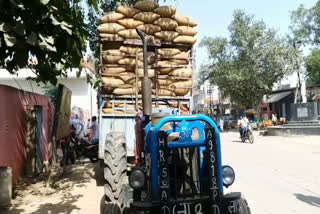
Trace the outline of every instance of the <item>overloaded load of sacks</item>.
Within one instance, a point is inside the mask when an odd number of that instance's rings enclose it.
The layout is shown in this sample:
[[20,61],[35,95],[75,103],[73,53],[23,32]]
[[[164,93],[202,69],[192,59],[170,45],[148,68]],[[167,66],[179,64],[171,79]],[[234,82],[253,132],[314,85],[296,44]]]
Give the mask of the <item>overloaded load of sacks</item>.
[[100,20],[100,24],[98,28],[99,35],[101,39],[113,41],[115,40],[119,41],[127,39],[140,39],[134,28],[137,28],[144,32],[149,40],[187,44],[194,44],[196,40],[195,36],[197,32],[194,28],[197,24],[193,20],[186,16],[176,14],[176,9],[171,6],[158,6],[154,1],[138,1],[134,7],[120,6],[115,11],[105,14]]
[[[140,39],[136,32],[135,28],[138,28],[146,34],[148,39],[153,41],[178,43],[192,45],[196,42],[196,32],[193,27],[197,24],[186,16],[175,14],[176,9],[170,6],[165,6],[159,7],[154,1],[140,1],[133,7],[119,6],[115,12],[111,12],[103,16],[100,20],[101,24],[98,28],[100,38],[106,41],[119,41],[131,39]],[[119,45],[112,43],[103,43],[102,62],[103,66],[101,70],[101,74],[105,92],[109,94],[122,95],[133,95],[141,93],[141,79],[143,76],[143,52],[141,47],[126,45],[122,43]],[[183,48],[158,48],[157,54],[153,51],[148,52],[148,62],[149,66],[148,73],[149,77],[153,80],[153,89],[152,93],[161,96],[186,96],[192,87],[192,70],[189,63],[192,59],[190,50]]]
[[[101,80],[102,78],[104,92],[108,94],[121,95],[132,95],[141,94],[142,78],[144,74],[143,68],[143,54],[141,48],[135,47],[122,46],[118,49],[111,49],[103,51],[103,63],[110,65],[101,67]],[[192,70],[189,66],[190,52],[185,52],[175,48],[160,48],[158,51],[158,60],[155,64],[155,52],[148,52],[148,60],[149,66],[148,71],[148,75],[152,82],[152,94],[160,96],[183,96],[187,95],[192,87]],[[128,53],[138,53],[137,57],[129,57]]]

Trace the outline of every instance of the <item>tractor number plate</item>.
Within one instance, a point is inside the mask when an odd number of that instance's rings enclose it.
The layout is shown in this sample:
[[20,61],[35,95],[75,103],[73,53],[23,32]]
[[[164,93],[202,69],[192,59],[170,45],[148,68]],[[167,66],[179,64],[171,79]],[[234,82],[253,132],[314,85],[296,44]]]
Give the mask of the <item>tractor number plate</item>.
[[201,214],[205,213],[203,209],[203,207],[201,203],[180,203],[172,205],[170,207],[168,206],[162,206],[161,211],[162,214]]

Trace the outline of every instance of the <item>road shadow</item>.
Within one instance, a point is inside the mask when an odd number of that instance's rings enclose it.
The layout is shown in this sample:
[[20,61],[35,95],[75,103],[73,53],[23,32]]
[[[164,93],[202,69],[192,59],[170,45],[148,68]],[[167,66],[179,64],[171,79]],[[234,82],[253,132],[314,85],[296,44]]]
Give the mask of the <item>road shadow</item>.
[[62,200],[58,203],[53,203],[41,204],[37,210],[29,214],[41,214],[56,213],[60,213],[69,214],[73,211],[76,210],[80,210],[80,208],[73,204],[79,200],[79,198],[83,197],[83,195],[77,194],[79,195],[75,195],[67,194],[69,195],[65,195]]
[[69,165],[68,168],[67,173],[63,173],[63,171],[61,168],[57,169],[52,177],[50,188],[46,187],[46,178],[30,179],[26,178],[22,180],[24,181],[19,183],[15,191],[15,199],[13,199],[12,205],[7,211],[2,213],[0,209],[0,214],[4,213],[13,214],[23,213],[27,212],[19,207],[29,203],[25,199],[24,195],[32,195],[37,198],[46,197],[53,195],[56,195],[62,199],[57,202],[51,203],[40,203],[42,202],[37,203],[37,210],[30,213],[33,214],[64,213],[68,214],[76,210],[80,210],[80,208],[73,204],[78,201],[84,195],[76,194],[71,194],[71,191],[76,187],[81,188],[85,188],[91,182],[94,177],[94,165],[90,162],[82,164]]
[[310,205],[320,208],[320,197],[311,196],[300,194],[294,194],[297,199],[301,201],[309,204]]

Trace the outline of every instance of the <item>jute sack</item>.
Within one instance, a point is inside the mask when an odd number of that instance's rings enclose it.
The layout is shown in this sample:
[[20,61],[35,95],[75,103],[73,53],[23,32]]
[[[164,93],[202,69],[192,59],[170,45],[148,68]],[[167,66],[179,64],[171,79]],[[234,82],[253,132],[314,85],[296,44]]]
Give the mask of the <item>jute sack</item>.
[[190,56],[190,53],[188,52],[182,52],[176,55],[172,56],[172,59],[178,59],[189,60]]
[[184,96],[188,94],[190,90],[191,89],[175,89],[174,91],[176,96]]
[[[166,89],[158,89],[157,92],[158,90],[158,95],[161,96],[175,96],[175,93],[173,91]],[[156,95],[156,90],[154,89],[152,89],[152,94],[155,95]]]
[[[155,59],[154,57],[149,57],[147,58],[148,64],[148,65],[152,65],[154,63]],[[142,68],[144,65],[142,60],[138,60],[138,66]]]
[[197,34],[196,30],[192,27],[186,26],[179,26],[176,28],[176,32],[177,32],[181,35],[191,36],[195,36]]
[[182,81],[176,82],[172,84],[171,83],[168,87],[175,92],[176,96],[184,96],[189,92],[191,87],[192,87],[192,80],[187,80],[189,81]]
[[112,94],[114,89],[113,87],[104,86],[103,84],[102,89],[103,93],[108,94]]
[[140,30],[145,33],[149,35],[154,35],[156,33],[161,31],[161,28],[159,26],[151,24],[144,24],[146,25],[141,25],[137,27]]
[[117,64],[119,60],[123,58],[123,56],[119,56],[111,55],[104,54],[102,57],[103,59],[103,63],[108,64]]
[[127,83],[131,80],[136,78],[135,77],[134,73],[130,72],[123,72],[119,74],[119,78],[121,79],[126,83]]
[[116,12],[120,13],[124,15],[125,15],[125,17],[129,18],[133,18],[134,16],[135,15],[141,11],[135,8],[126,6],[121,6],[121,5],[117,7]]
[[[148,77],[152,78],[153,77],[155,76],[155,70],[153,69],[148,69]],[[138,77],[143,77],[144,75],[144,70],[141,68],[137,70]]]
[[177,65],[174,61],[164,60],[162,61],[158,61],[158,66],[161,67],[169,67],[173,65]]
[[135,29],[126,29],[128,30],[123,30],[118,32],[118,34],[126,39],[138,39],[140,38]]
[[135,20],[137,20],[141,21],[146,24],[151,24],[156,20],[160,18],[160,15],[157,14],[152,12],[143,12],[136,14],[134,17]]
[[154,8],[155,10],[158,6],[159,5],[155,2],[150,0],[146,0],[142,1],[138,1],[134,6],[136,8],[140,10],[145,12],[149,12],[154,11]]
[[158,79],[158,84],[161,86],[167,86],[174,83],[175,81],[171,79]]
[[121,50],[117,49],[108,49],[101,52],[103,53],[101,54],[105,55],[109,55],[120,56],[124,56],[125,54],[119,51]]
[[127,29],[134,29],[139,26],[144,24],[143,22],[136,20],[135,20],[131,18],[124,18],[126,19],[121,19],[117,21],[118,23]]
[[175,68],[171,68],[167,67],[169,68],[159,68],[159,73],[162,75],[166,75],[172,72]]
[[188,88],[192,87],[192,80],[188,80],[186,81],[179,81],[174,83],[170,85],[169,86],[169,87],[174,89],[177,88]]
[[153,11],[158,14],[162,17],[165,18],[169,18],[175,14],[176,12],[176,8],[175,8],[171,6],[161,6],[157,8]]
[[112,108],[112,103],[110,101],[106,101],[104,104],[103,108]]
[[170,62],[175,64],[176,65],[188,65],[189,61],[184,59],[171,59]]
[[125,16],[123,14],[112,11],[113,12],[110,12],[104,15],[100,18],[100,22],[101,24],[104,23],[112,23],[116,22],[120,19],[124,18]]
[[142,48],[138,48],[127,46],[121,46],[119,50],[121,51],[119,52],[122,52],[126,54],[135,55],[136,53],[136,48],[138,53],[139,53],[143,52]]
[[155,43],[160,43],[161,41],[161,40],[155,37],[150,35],[146,35],[146,40],[150,43],[157,44]]
[[118,34],[114,34],[100,33],[99,36],[101,39],[109,41],[122,41],[124,40],[123,37],[119,36]]
[[163,31],[176,31],[174,30],[178,27],[178,23],[174,20],[170,18],[160,18],[156,20],[153,23],[156,25],[160,26]]
[[180,36],[176,37],[173,41],[175,43],[191,44],[192,45],[197,41],[195,37],[189,36]]
[[136,62],[135,58],[122,58],[124,59],[120,59],[118,62],[118,64],[123,65],[135,65],[136,63]]
[[168,106],[167,105],[163,105],[159,104],[157,105],[153,104],[152,107],[153,108],[168,108]]
[[179,34],[177,32],[173,31],[163,31],[155,33],[155,37],[156,36],[162,40],[163,41],[172,42]]
[[170,73],[171,76],[179,77],[190,78],[192,75],[192,69],[184,68],[180,68],[182,69],[177,69]]
[[102,67],[101,71],[103,75],[104,73],[105,75],[112,74],[118,74],[126,71],[126,69],[121,67],[112,67],[106,68],[108,67]]
[[[152,57],[153,63],[155,58],[155,53],[153,52],[147,52],[147,54],[148,62]],[[138,55],[138,59],[141,61],[143,61],[143,53],[139,53]]]
[[193,27],[197,26],[196,22],[190,18],[186,16],[177,14],[176,14],[172,16],[173,20],[174,18],[180,26],[188,26]]
[[111,113],[118,114],[124,114],[124,112],[119,110],[114,110],[114,112],[112,108],[103,108],[102,111],[106,114],[113,114]]
[[178,49],[174,48],[160,48],[162,49],[158,49],[158,53],[162,56],[164,56],[168,57],[176,55],[182,52]]
[[124,85],[124,81],[120,79],[112,77],[101,77],[102,81],[104,85],[104,86],[109,87],[118,87],[120,85]]
[[115,88],[113,92],[113,94],[118,95],[134,95],[136,94],[136,90],[135,87],[130,87],[132,88]]
[[122,30],[125,30],[125,28],[119,24],[115,23],[105,23],[98,26],[98,31],[101,33],[115,34]]

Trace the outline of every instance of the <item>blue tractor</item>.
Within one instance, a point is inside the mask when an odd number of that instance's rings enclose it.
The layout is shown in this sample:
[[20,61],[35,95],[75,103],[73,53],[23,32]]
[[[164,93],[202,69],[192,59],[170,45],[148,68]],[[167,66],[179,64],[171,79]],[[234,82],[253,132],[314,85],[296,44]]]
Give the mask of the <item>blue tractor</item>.
[[[172,112],[169,106],[167,110],[152,114],[152,101],[150,86],[150,81],[147,75],[147,44],[143,32],[137,31],[143,42],[144,52],[144,57],[143,102],[143,115],[137,124],[140,128],[136,137],[140,143],[136,148],[140,151],[137,161],[128,174],[128,177],[124,176],[126,169],[126,158],[118,155],[124,153],[125,142],[121,133],[110,133],[105,141],[110,151],[105,156],[112,164],[105,169],[105,175],[109,173],[110,179],[107,179],[106,198],[103,214],[118,214],[122,213],[145,214],[249,214],[250,210],[246,200],[238,193],[232,193],[224,194],[224,186],[228,187],[233,184],[235,177],[234,170],[229,166],[223,166],[221,158],[221,148],[219,131],[213,120],[203,114],[191,115],[180,115],[168,114]],[[128,185],[123,184],[123,179],[128,179]],[[166,100],[155,100],[159,102]]]

